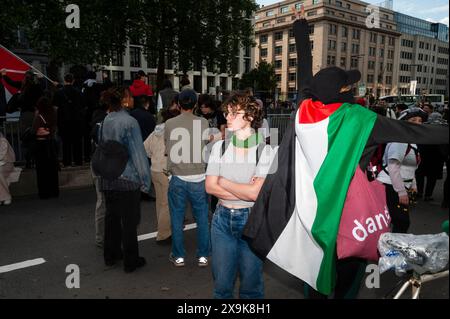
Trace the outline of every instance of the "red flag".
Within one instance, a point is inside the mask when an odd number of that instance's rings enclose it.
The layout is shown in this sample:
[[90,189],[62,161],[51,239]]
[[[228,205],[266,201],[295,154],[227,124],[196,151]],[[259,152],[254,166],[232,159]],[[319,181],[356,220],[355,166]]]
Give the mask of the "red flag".
[[[0,46],[0,69],[6,69],[8,77],[15,81],[22,81],[25,75],[25,72],[29,70],[31,66],[16,56],[8,50],[2,46]],[[18,92],[18,89],[9,86],[3,79],[2,82],[6,89],[7,101],[13,95]]]

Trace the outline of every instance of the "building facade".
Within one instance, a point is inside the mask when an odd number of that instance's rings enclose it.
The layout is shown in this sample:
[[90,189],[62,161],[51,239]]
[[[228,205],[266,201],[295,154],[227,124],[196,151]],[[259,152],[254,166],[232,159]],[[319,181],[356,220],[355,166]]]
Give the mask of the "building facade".
[[416,90],[415,94],[441,94],[448,97],[449,53],[449,36],[448,27],[442,24],[429,22],[424,20],[412,17],[396,12],[394,16],[397,22],[398,29],[402,32],[400,50],[397,54],[399,59],[400,66],[398,82],[399,90],[399,94],[410,94],[411,81],[417,81]]
[[[233,69],[234,76],[227,73],[216,73],[211,71],[205,66],[195,65],[193,70],[187,72],[191,84],[198,93],[220,94],[220,92],[233,90],[238,88],[239,81],[243,73],[249,72],[254,64],[254,51],[249,48],[241,48],[237,61],[234,71]],[[118,84],[122,84],[125,82],[131,82],[138,71],[143,70],[148,74],[150,84],[156,86],[157,66],[156,58],[152,61],[146,59],[143,50],[143,46],[128,44],[124,54],[117,54],[109,63],[98,68],[108,73],[112,81]],[[179,84],[182,74],[177,72],[177,65],[170,56],[166,56],[165,65],[166,63],[165,75],[172,82],[174,89],[178,90],[181,84]]]
[[[304,4],[306,17],[310,25],[310,37],[313,53],[313,73],[317,72],[322,68],[334,65],[346,69],[359,69],[362,74],[362,78],[354,93],[358,95],[365,91],[379,97],[385,95],[397,95],[404,91],[405,85],[399,81],[404,81],[405,71],[401,71],[402,42],[413,35],[400,32],[397,12],[383,7],[379,7],[379,27],[374,28],[372,24],[367,23],[370,13],[367,9],[369,4],[355,0],[289,0],[260,8],[256,14],[255,21],[256,44],[255,62],[266,61],[275,64],[278,83],[278,94],[281,99],[294,99],[297,91],[296,82],[296,52],[295,41],[292,30],[293,15],[289,7],[294,6],[298,9]],[[433,62],[430,56],[430,64],[435,62],[434,70],[427,66],[427,72],[443,73],[444,64],[438,68],[438,55],[441,62],[445,62],[445,49],[437,49],[447,47],[448,53],[448,43],[440,40],[445,38],[445,28],[441,24],[430,28],[430,35],[439,34],[438,38],[428,38],[427,42],[435,44],[437,52]],[[436,74],[432,84],[427,80],[430,92],[441,92],[443,80],[440,74]],[[407,26],[401,25],[404,31]],[[427,51],[426,44],[423,50]],[[422,35],[416,37],[426,37]]]

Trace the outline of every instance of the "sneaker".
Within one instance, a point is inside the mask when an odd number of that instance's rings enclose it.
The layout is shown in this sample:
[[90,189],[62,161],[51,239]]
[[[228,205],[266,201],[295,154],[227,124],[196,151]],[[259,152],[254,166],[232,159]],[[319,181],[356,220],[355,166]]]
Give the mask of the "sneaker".
[[2,204],[6,206],[11,205],[12,201],[13,200],[6,200],[1,203],[4,203]]
[[198,258],[198,266],[201,267],[207,267],[208,265],[208,259],[205,257],[202,257]]
[[172,254],[169,256],[169,260],[173,263],[175,267],[183,267],[185,266],[185,262],[183,257],[181,257],[175,258]]

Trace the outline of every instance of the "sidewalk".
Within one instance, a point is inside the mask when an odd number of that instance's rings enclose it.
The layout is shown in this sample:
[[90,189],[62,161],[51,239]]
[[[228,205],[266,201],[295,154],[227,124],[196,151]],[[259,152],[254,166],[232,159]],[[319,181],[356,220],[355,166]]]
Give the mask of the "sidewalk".
[[[93,185],[91,170],[89,164],[79,167],[70,167],[61,169],[59,173],[59,184],[61,190],[67,190],[85,188]],[[14,183],[10,185],[10,190],[13,197],[14,198],[37,194],[36,169],[23,169],[18,183]]]

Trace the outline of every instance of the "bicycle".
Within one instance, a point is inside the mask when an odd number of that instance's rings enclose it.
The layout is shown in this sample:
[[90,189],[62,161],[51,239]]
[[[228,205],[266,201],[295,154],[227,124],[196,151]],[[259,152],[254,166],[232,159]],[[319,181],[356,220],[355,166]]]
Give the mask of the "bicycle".
[[[399,290],[395,294],[393,299],[400,299],[410,286],[411,288],[411,299],[419,299],[423,284],[449,276],[448,263],[449,258],[448,241],[448,220],[442,226],[444,233],[435,235],[422,235],[418,236],[414,235],[388,233],[380,238],[379,247],[380,252],[389,266],[389,269],[395,268],[397,275],[405,273],[411,274],[406,281],[402,280],[393,287],[384,297],[387,298],[403,283]],[[410,237],[411,241],[404,241]],[[380,265],[384,261],[380,259]],[[434,242],[430,240],[436,238]]]

